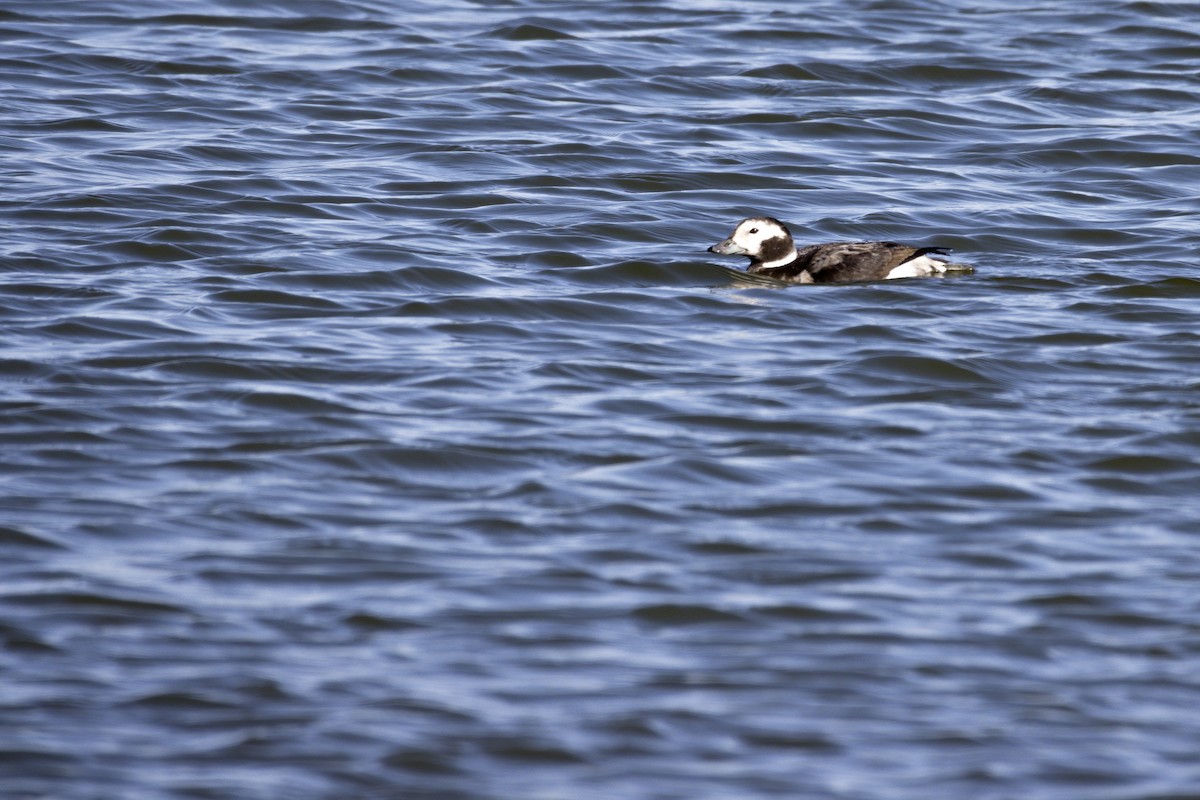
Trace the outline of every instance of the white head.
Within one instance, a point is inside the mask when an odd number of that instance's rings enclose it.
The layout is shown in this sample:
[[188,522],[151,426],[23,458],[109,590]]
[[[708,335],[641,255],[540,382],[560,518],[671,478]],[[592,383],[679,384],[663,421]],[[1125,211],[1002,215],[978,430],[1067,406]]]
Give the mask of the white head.
[[731,236],[722,242],[709,248],[710,252],[726,255],[747,255],[751,260],[751,268],[767,268],[785,265],[794,260],[797,255],[791,235],[786,226],[778,220],[770,217],[755,217],[745,219],[739,223]]

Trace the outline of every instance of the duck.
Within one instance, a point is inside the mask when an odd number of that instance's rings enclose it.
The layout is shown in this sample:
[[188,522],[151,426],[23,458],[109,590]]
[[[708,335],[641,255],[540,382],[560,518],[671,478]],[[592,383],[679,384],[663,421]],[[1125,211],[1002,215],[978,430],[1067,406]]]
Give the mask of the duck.
[[727,239],[708,248],[709,252],[721,255],[743,255],[750,258],[747,272],[793,283],[844,283],[939,275],[957,267],[938,257],[947,255],[949,250],[938,247],[919,247],[887,241],[836,242],[810,245],[797,249],[788,227],[776,218],[761,216],[743,219]]

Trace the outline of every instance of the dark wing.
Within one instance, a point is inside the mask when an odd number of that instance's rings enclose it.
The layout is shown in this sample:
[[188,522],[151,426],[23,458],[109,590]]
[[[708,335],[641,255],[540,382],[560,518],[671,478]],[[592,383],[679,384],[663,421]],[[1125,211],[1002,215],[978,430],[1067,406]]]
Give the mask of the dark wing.
[[818,245],[807,268],[815,283],[844,282],[882,280],[894,269],[907,261],[929,253],[943,253],[944,249],[928,247],[914,247],[893,242],[852,242]]
[[934,247],[914,247],[893,242],[837,242],[808,246],[798,250],[797,258],[787,265],[770,268],[750,268],[752,272],[785,281],[798,281],[806,283],[831,283],[882,280],[896,267],[907,261],[929,253],[946,254],[946,249]]

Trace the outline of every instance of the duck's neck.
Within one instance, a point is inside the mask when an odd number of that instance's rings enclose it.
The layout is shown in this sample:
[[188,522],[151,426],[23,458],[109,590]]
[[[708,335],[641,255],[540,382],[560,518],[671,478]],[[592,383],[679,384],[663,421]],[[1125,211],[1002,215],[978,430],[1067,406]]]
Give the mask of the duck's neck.
[[791,263],[798,257],[798,253],[794,246],[789,245],[785,253],[779,256],[772,252],[770,260],[758,260],[751,266],[755,269],[769,269],[784,266]]
[[789,264],[798,256],[791,236],[785,234],[772,237],[762,242],[756,255],[756,263],[751,266],[761,269],[769,269]]

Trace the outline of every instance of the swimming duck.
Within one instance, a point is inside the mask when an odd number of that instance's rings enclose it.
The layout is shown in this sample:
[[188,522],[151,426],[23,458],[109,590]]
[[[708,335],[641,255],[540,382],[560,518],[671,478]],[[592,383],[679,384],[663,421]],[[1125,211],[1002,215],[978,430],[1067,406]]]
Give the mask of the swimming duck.
[[797,249],[786,225],[772,217],[753,217],[742,220],[729,238],[707,249],[711,252],[723,255],[744,255],[750,258],[748,272],[768,276],[779,280],[803,283],[837,283],[927,276],[945,273],[950,265],[934,256],[947,254],[947,250],[935,247],[916,247],[890,242],[840,242],[812,245]]

